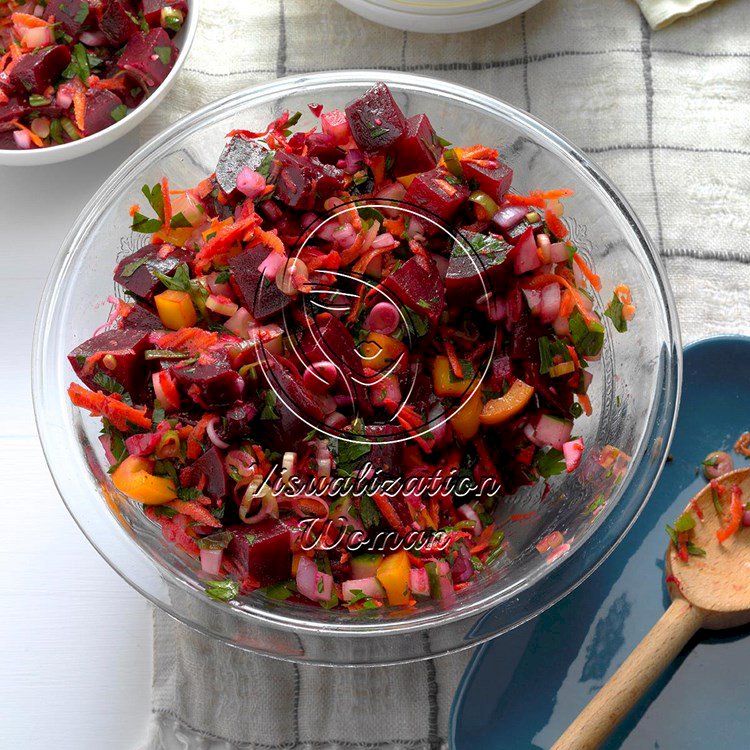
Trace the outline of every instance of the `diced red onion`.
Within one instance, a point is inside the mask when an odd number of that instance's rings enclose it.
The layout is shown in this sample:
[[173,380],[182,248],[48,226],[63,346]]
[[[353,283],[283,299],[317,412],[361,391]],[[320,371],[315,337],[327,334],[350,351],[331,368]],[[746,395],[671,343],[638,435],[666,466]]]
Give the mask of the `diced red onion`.
[[330,599],[333,591],[333,579],[331,575],[320,572],[314,562],[304,555],[299,558],[296,580],[298,592],[312,601],[326,601]]
[[431,253],[431,258],[435,265],[442,280],[444,280],[448,270],[449,263],[449,259],[444,256],[437,253]]
[[[400,182],[396,181],[386,186],[376,193],[375,197],[379,199],[397,202],[402,201],[406,193],[406,189]],[[401,214],[401,209],[397,207],[390,207],[385,205],[380,208],[382,213],[390,218],[396,218]]]
[[397,308],[390,302],[383,301],[376,304],[370,311],[367,317],[365,327],[369,330],[377,333],[390,334],[394,332],[399,326],[401,322],[400,314]]
[[560,337],[567,337],[570,333],[569,322],[568,318],[557,317],[553,322],[553,328],[556,334]]
[[393,245],[394,243],[394,238],[390,233],[386,232],[376,237],[372,242],[372,248],[377,249]]
[[156,398],[165,410],[176,410],[179,406],[179,401],[175,402],[168,397],[163,383],[171,381],[172,377],[169,372],[163,370],[152,373],[152,384]]
[[257,269],[267,278],[271,280],[275,280],[279,270],[286,265],[289,258],[285,255],[272,250],[265,259],[261,263]]
[[242,339],[248,339],[250,326],[254,323],[252,316],[244,307],[240,307],[224,324],[224,327]]
[[255,472],[255,468],[258,462],[251,455],[244,451],[240,450],[233,450],[226,455],[225,460],[225,466],[228,471],[232,470],[241,477],[251,477]]
[[541,291],[537,289],[523,289],[522,292],[532,313],[537,313],[541,302]]
[[514,263],[515,274],[520,275],[539,268],[542,264],[537,252],[537,248],[533,233],[529,232],[528,236],[519,242],[516,246],[516,251]]
[[331,232],[331,239],[344,248],[349,248],[356,240],[357,234],[351,223],[347,222],[337,227],[331,222],[330,223],[331,227],[335,227]]
[[303,384],[307,389],[314,393],[327,393],[336,382],[338,378],[338,371],[336,367],[332,362],[324,360],[310,364],[306,368],[302,375]]
[[567,474],[573,472],[579,465],[583,454],[584,446],[583,438],[580,437],[575,440],[565,442],[562,447],[562,450],[566,465]]
[[342,592],[344,600],[349,601],[356,596],[355,592],[360,592],[366,596],[374,598],[381,599],[385,597],[385,590],[376,577],[367,577],[369,578],[347,580],[342,583]]
[[401,398],[401,391],[398,379],[394,376],[388,376],[375,383],[370,386],[371,400],[374,405],[381,406],[388,400],[399,403]]
[[45,9],[43,5],[39,4],[38,4],[34,7],[33,11],[33,15],[39,18],[43,17],[44,11]]
[[475,510],[469,504],[464,504],[457,509],[458,515],[466,520],[473,521],[474,523],[473,534],[475,537],[480,535],[483,529],[483,526],[479,517]]
[[285,295],[292,296],[296,294],[303,285],[307,283],[308,279],[308,272],[306,264],[296,257],[288,260],[282,269],[276,273],[275,281],[278,289]]
[[73,100],[73,93],[68,86],[63,85],[57,90],[56,101],[57,106],[64,110],[68,109],[72,106]]
[[550,262],[557,263],[567,262],[568,258],[568,248],[564,242],[550,244],[549,253]]
[[558,316],[560,311],[561,299],[561,293],[560,286],[556,283],[552,283],[542,289],[539,310],[540,319],[544,323],[552,323]]
[[557,418],[544,414],[538,418],[534,427],[534,432],[535,440],[537,445],[548,445],[558,450],[562,449],[564,443],[569,440],[573,425],[572,421]]
[[13,133],[14,140],[19,149],[30,149],[32,146],[32,141],[29,133],[25,131],[21,130],[15,130]]
[[407,228],[406,229],[406,233],[409,238],[413,238],[418,235],[424,235],[424,222],[412,215],[410,215]]
[[29,49],[36,49],[54,44],[54,39],[51,27],[47,26],[41,26],[27,29],[23,34],[22,41],[22,45]]
[[346,152],[344,163],[344,171],[350,174],[354,174],[362,168],[363,164],[363,155],[358,149],[351,149]]
[[437,560],[436,565],[438,584],[440,591],[440,599],[445,603],[451,604],[455,602],[455,591],[453,585],[451,572],[449,564],[443,560]]
[[415,596],[425,597],[429,597],[430,593],[429,579],[427,570],[423,568],[412,568],[410,571],[410,589]]
[[217,283],[218,272],[214,272],[205,277],[209,289],[212,294],[228,297],[232,294],[232,286],[228,283]]
[[219,575],[223,559],[223,550],[219,549],[200,549],[200,553],[201,567],[204,572],[211,575]]
[[146,456],[154,452],[160,441],[162,436],[161,432],[151,432],[147,433],[142,433],[129,436],[125,441],[125,447],[130,455],[139,456]]
[[83,31],[79,37],[80,41],[85,45],[91,47],[100,46],[104,46],[108,44],[108,41],[104,33],[97,31],[94,32],[90,31]]
[[492,217],[492,221],[501,229],[506,231],[516,226],[525,216],[528,210],[524,207],[511,204],[506,204],[501,206],[497,213]]
[[228,298],[222,295],[210,294],[206,300],[205,304],[208,309],[220,315],[223,315],[229,317],[233,316],[239,309],[238,305]]
[[227,449],[231,446],[219,437],[216,431],[217,426],[219,421],[219,417],[215,417],[207,424],[206,434],[215,446],[223,450]]
[[262,194],[266,187],[266,180],[262,175],[246,165],[239,173],[236,181],[237,189],[249,199],[254,200]]

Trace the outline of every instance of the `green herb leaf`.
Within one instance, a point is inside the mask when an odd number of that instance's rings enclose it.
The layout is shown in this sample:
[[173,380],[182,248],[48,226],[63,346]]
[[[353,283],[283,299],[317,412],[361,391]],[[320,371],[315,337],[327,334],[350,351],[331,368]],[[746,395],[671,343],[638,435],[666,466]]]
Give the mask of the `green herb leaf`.
[[150,219],[136,211],[133,217],[133,222],[130,228],[135,232],[148,234],[152,234],[160,230],[164,223],[158,219]]
[[104,390],[110,393],[117,393],[123,395],[127,394],[123,386],[111,376],[100,370],[94,374],[92,380]]
[[628,328],[627,322],[623,317],[623,304],[615,292],[604,314],[612,321],[615,328],[618,332],[626,332]]
[[360,498],[360,506],[359,510],[361,520],[365,528],[369,528],[378,526],[382,520],[378,509],[373,499],[368,495],[362,495]]
[[286,123],[285,127],[292,127],[298,123],[302,115],[301,111],[297,111],[296,113],[289,117]]
[[161,185],[158,183],[151,187],[150,189],[148,185],[142,185],[142,192],[152,208],[163,223],[164,219],[164,210],[163,195]]
[[182,212],[179,212],[173,216],[170,223],[170,227],[173,229],[180,228],[191,227],[192,226],[188,220],[187,220]]
[[235,581],[230,579],[219,581],[207,581],[205,589],[208,596],[216,600],[226,602],[236,597],[239,592],[239,584]]
[[282,601],[287,599],[297,591],[296,586],[293,580],[292,580],[271,585],[262,590],[265,595],[270,599]]
[[111,112],[111,116],[116,123],[121,120],[127,115],[128,111],[126,105],[120,104],[115,107]]
[[688,554],[692,556],[705,557],[706,553],[705,549],[701,548],[697,546],[691,542],[687,542],[687,548]]
[[371,225],[376,220],[380,223],[381,228],[385,219],[384,215],[376,209],[371,207],[357,207],[357,211],[363,222],[370,222]]
[[602,349],[604,341],[604,329],[601,323],[597,321],[587,322],[577,307],[569,319],[570,333],[578,354],[582,356],[596,356]]
[[183,262],[175,271],[171,277],[153,269],[153,273],[166,288],[170,290],[188,292],[192,291],[189,266]]
[[140,258],[125,265],[122,270],[120,275],[126,278],[131,277],[135,272],[137,270],[147,262],[148,258],[145,256]]
[[177,495],[180,500],[187,501],[195,500],[202,497],[202,492],[195,487],[181,487],[177,489]]
[[229,531],[224,530],[202,538],[197,541],[197,544],[200,549],[211,550],[225,550],[233,538],[233,534]]
[[176,509],[163,505],[157,505],[153,506],[154,514],[157,518],[162,517],[173,518],[177,513]]
[[154,47],[154,51],[163,65],[169,65],[172,55],[172,47],[157,46]]
[[87,18],[89,14],[89,7],[88,2],[84,0],[80,5],[73,19],[79,24],[83,24]]
[[36,94],[30,95],[28,100],[30,105],[33,107],[40,107],[49,105],[51,103],[49,98]]
[[264,404],[260,416],[260,420],[278,420],[279,416],[276,410],[277,398],[276,394],[272,389],[268,389],[264,394]]
[[552,476],[562,474],[565,470],[565,462],[563,454],[560,450],[551,448],[546,451],[538,451],[535,458],[534,464],[540,476],[546,479]]
[[676,530],[667,524],[666,529],[668,534],[673,545],[677,548],[678,546],[678,536]]

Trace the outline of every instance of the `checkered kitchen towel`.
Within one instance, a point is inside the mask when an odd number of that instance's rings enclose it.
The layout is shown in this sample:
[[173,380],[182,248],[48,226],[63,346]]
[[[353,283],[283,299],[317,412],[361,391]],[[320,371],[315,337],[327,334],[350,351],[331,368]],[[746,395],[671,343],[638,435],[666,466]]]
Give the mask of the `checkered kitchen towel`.
[[[750,1],[725,0],[654,35],[635,4],[626,0],[545,0],[527,13],[500,26],[465,34],[432,36],[401,32],[369,23],[328,0],[205,0],[198,37],[185,69],[167,101],[147,123],[148,135],[204,104],[258,82],[289,74],[341,68],[397,69],[440,77],[489,92],[544,119],[594,157],[622,190],[649,229],[667,267],[677,299],[685,340],[690,341],[713,332],[748,332],[747,307],[750,296],[750,125]],[[182,750],[388,748],[435,750],[445,745],[450,701],[467,659],[466,654],[390,669],[326,669],[287,664],[245,654],[209,641],[157,612],[155,622],[154,720],[148,750]]]

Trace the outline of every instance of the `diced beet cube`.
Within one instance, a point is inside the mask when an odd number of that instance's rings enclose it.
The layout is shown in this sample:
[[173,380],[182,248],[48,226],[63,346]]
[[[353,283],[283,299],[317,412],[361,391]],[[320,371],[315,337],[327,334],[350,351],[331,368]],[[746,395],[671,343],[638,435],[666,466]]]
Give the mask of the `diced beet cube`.
[[281,292],[276,285],[262,274],[259,267],[271,251],[262,245],[257,245],[236,256],[229,259],[228,264],[232,272],[232,282],[243,305],[256,320],[262,321],[279,313],[290,303],[290,297]]
[[205,408],[210,408],[216,406],[232,404],[241,398],[244,388],[244,381],[241,375],[232,368],[225,352],[205,352],[197,363],[186,365],[177,364],[169,369],[176,379],[179,387],[196,403]]
[[353,137],[360,148],[367,153],[377,153],[387,150],[402,136],[406,129],[406,118],[386,85],[380,82],[346,106],[346,114]]
[[154,273],[155,270],[164,275],[172,276],[179,265],[192,257],[190,251],[184,248],[175,248],[169,252],[170,245],[147,245],[121,260],[115,270],[114,281],[133,294],[147,300],[151,300],[156,292],[163,288],[162,284]]
[[[471,193],[465,185],[453,182],[454,178],[441,170],[436,169],[418,175],[412,181],[405,195],[405,202],[426,210],[444,221],[450,221],[456,214]],[[431,234],[439,230],[429,222],[423,222],[425,226],[425,232]]]
[[317,158],[322,164],[336,165],[339,160],[343,158],[344,152],[337,146],[336,139],[331,135],[325,133],[317,132],[309,135],[306,140],[307,152],[309,156]]
[[229,194],[236,190],[238,174],[246,167],[257,170],[269,152],[268,148],[259,142],[236,134],[225,147],[216,166],[216,181],[222,191]]
[[291,564],[292,560],[290,530],[283,522],[273,518],[267,518],[250,525],[242,524],[227,528],[234,535],[225,553],[225,561],[238,578],[243,579],[249,577],[262,586],[266,586],[291,578]]
[[537,212],[540,216],[539,220],[533,223],[529,223],[525,218],[520,222],[510,229],[503,232],[504,238],[515,246],[524,236],[527,230],[531,227],[535,235],[542,231],[544,225],[542,217],[543,212],[533,207],[529,207],[529,212]]
[[0,149],[9,150],[18,150],[19,147],[13,135],[13,130],[6,130],[4,131],[0,131]]
[[405,132],[394,145],[393,150],[394,159],[393,172],[396,177],[431,170],[437,165],[443,150],[427,116],[423,114],[411,116],[407,121]]
[[343,189],[345,184],[344,173],[334,166],[322,163],[316,159],[279,151],[274,158],[274,163],[278,170],[275,193],[275,198],[293,208],[301,210],[312,210],[317,203]]
[[197,486],[204,480],[203,490],[207,496],[216,499],[226,497],[228,490],[227,474],[222,453],[216,446],[212,446],[197,459],[183,470],[180,479],[186,486]]
[[119,47],[142,30],[134,13],[134,9],[130,0],[105,0],[99,24],[100,29],[110,43]]
[[0,105],[0,124],[8,122],[12,120],[19,120],[34,110],[29,104],[18,97],[13,96],[9,98],[8,102],[4,105]]
[[480,189],[486,193],[498,203],[502,202],[512,183],[513,171],[511,167],[497,160],[497,167],[488,167],[479,165],[470,161],[462,162],[463,173],[467,180],[476,180]]
[[[273,392],[280,394],[273,409],[277,412],[286,404],[290,406],[292,411],[304,421],[318,423],[324,418],[324,414],[317,398],[305,388],[300,379],[291,371],[290,367],[282,363],[273,355],[269,353],[267,357],[267,370],[266,377],[273,385]],[[264,419],[262,412],[260,419]]]
[[32,93],[42,94],[47,87],[57,80],[70,63],[71,59],[70,49],[64,45],[56,45],[40,51],[22,56],[13,67],[9,75],[9,81],[15,89]]
[[112,114],[116,109],[122,106],[123,102],[117,95],[110,91],[97,89],[89,89],[85,95],[84,126],[84,135],[87,136],[105,129],[116,123],[119,119]]
[[[74,349],[68,356],[69,361],[79,378],[92,390],[113,391],[109,383],[110,378],[115,381],[137,401],[140,394],[144,364],[143,353],[148,345],[148,331],[133,329],[107,331],[91,338]],[[93,356],[97,357],[94,366],[87,366],[87,359]]]
[[123,329],[137,329],[151,331],[163,329],[163,325],[159,317],[155,313],[138,302],[132,305],[129,313],[121,321]]
[[84,28],[90,27],[94,20],[93,15],[89,10],[89,4],[84,0],[48,0],[42,17],[46,20],[53,16],[63,31],[75,39]]
[[161,12],[163,8],[172,8],[181,11],[185,17],[188,11],[187,0],[142,0],[142,10],[146,21],[151,28],[161,25]]
[[220,438],[226,442],[232,442],[250,436],[253,430],[253,421],[257,415],[258,410],[252,403],[240,403],[228,409],[221,421],[218,431]]
[[166,78],[173,67],[179,53],[164,29],[156,28],[144,33],[140,32],[132,36],[128,42],[118,62],[118,67],[135,75],[148,87],[154,87],[160,85]]
[[400,459],[404,442],[394,442],[393,435],[399,435],[402,431],[390,424],[370,424],[365,426],[365,435],[370,446],[370,451],[364,458],[364,462],[370,461],[376,469],[381,469],[384,475],[394,477],[403,474]]
[[364,416],[371,416],[372,407],[367,390],[364,385],[360,382],[365,374],[361,358],[358,353],[354,339],[345,325],[336,317],[327,312],[322,312],[315,317],[314,327],[302,338],[301,345],[305,358],[303,366],[320,361],[330,361],[339,367],[344,376],[351,384],[359,409]]
[[490,235],[464,231],[462,235],[464,242],[455,242],[450,258],[445,281],[446,292],[452,304],[468,300],[474,301],[485,292],[491,291],[494,282],[506,273],[508,267],[505,262],[513,248],[501,238]]
[[432,263],[429,271],[422,267],[420,259],[413,257],[383,280],[382,286],[392,292],[398,301],[420,315],[426,316],[432,325],[436,324],[440,317],[445,306],[444,286],[436,266]]

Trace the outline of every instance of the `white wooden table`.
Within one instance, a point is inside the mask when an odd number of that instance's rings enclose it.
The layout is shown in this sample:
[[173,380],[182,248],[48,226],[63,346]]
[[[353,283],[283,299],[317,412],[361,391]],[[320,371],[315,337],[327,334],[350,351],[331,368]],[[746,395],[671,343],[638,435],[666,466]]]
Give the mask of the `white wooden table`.
[[39,300],[49,268],[66,233],[83,206],[108,175],[137,147],[137,137],[131,134],[105,150],[79,160],[58,165],[25,169],[0,167],[0,284],[3,355],[0,359],[0,515],[3,521],[0,565],[0,750],[135,750],[144,739],[150,711],[151,621],[149,605],[98,556],[71,519],[54,487],[42,455],[34,423],[30,389],[30,363],[33,326]]

